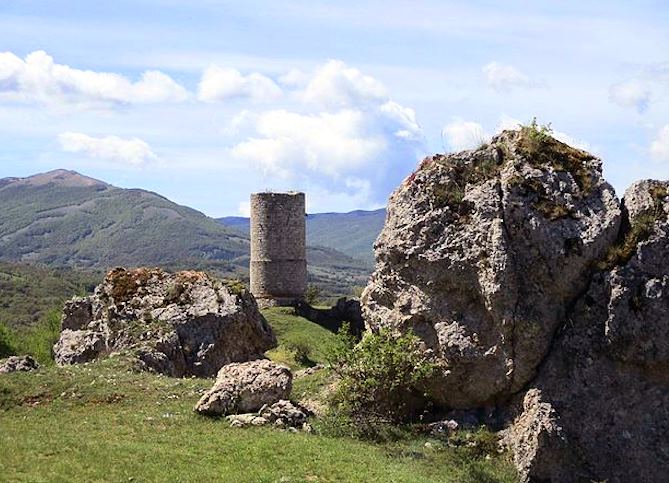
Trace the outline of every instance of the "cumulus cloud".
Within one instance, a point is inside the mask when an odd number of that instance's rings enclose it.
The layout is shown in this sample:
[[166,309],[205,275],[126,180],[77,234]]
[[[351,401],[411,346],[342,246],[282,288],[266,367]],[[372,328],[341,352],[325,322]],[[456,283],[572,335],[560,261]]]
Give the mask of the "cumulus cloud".
[[124,164],[139,166],[158,159],[146,142],[136,137],[125,139],[116,136],[94,137],[85,134],[73,132],[60,133],[58,137],[61,146],[64,151],[74,153],[82,153],[91,157]]
[[669,162],[669,123],[659,130],[655,139],[651,144],[650,149],[651,158],[656,161],[661,162]]
[[387,100],[388,94],[384,86],[371,76],[365,75],[357,69],[348,66],[340,60],[330,60],[318,69],[308,83],[303,93],[303,99],[308,102],[312,102],[331,107],[341,107],[362,106],[369,103],[376,103]]
[[270,78],[258,73],[252,73],[245,75],[233,68],[224,68],[213,65],[205,70],[198,86],[198,99],[207,102],[215,102],[235,98],[244,98],[256,101],[270,101],[279,98],[282,94],[282,89]]
[[458,119],[453,121],[442,128],[442,135],[450,150],[453,151],[458,151],[475,148],[490,138],[485,132],[482,126],[478,123],[470,121],[466,121]]
[[252,115],[246,113],[233,119],[230,126],[237,129],[244,125],[249,129],[246,139],[229,148],[231,155],[236,159],[254,163],[268,177],[299,185],[308,182],[310,189],[325,190],[331,193],[342,193],[364,199],[367,204],[384,202],[387,195],[416,164],[416,149],[423,143],[423,135],[414,111],[391,100],[379,82],[340,61],[330,61],[317,69],[297,93],[297,98],[303,101],[300,113],[277,108]]
[[609,97],[612,102],[622,107],[633,107],[640,113],[645,112],[648,108],[651,96],[651,90],[647,83],[636,79],[615,84],[609,88]]
[[511,65],[495,62],[491,62],[483,67],[482,70],[486,78],[488,85],[494,89],[501,92],[507,92],[516,89],[528,88],[538,86],[530,78]]
[[282,85],[289,87],[302,87],[306,85],[309,79],[308,75],[302,71],[298,69],[291,69],[286,73],[282,75],[278,78],[278,82]]
[[[451,151],[457,151],[475,148],[481,144],[490,141],[492,135],[487,132],[482,125],[476,122],[457,119],[442,128],[442,135],[447,147]],[[571,146],[588,151],[594,150],[591,145],[584,141],[557,130],[552,130],[552,137]],[[502,115],[499,120],[493,133],[498,134],[505,130],[517,130],[521,128],[524,123],[507,115]]]
[[53,58],[43,51],[36,51],[22,59],[10,52],[0,53],[0,100],[31,102],[38,102],[48,104],[120,104],[174,102],[185,101],[188,97],[188,91],[167,75],[158,71],[148,71],[143,73],[139,81],[133,82],[119,74],[76,69],[63,64],[56,64]]

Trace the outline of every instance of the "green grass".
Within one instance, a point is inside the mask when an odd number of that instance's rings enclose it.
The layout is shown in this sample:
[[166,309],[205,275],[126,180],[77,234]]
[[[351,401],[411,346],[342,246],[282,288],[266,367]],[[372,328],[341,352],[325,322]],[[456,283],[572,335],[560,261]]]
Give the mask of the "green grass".
[[277,348],[267,352],[268,357],[276,362],[286,364],[294,370],[310,366],[295,359],[295,352],[294,347],[298,345],[305,345],[310,348],[309,358],[313,364],[324,363],[328,346],[334,340],[335,335],[327,330],[301,317],[293,316],[293,308],[277,307],[264,310],[263,314],[271,325],[277,337],[279,344]]
[[[33,373],[0,375],[0,481],[215,481],[248,482],[310,481],[325,482],[516,482],[513,467],[487,443],[472,447],[472,441],[486,441],[475,433],[465,439],[467,444],[456,445],[420,437],[411,437],[397,442],[380,444],[343,437],[331,437],[320,434],[291,433],[271,428],[231,429],[224,419],[213,419],[195,414],[191,409],[203,392],[211,386],[212,379],[177,379],[131,370],[131,364],[122,357],[116,356],[93,363],[65,367],[45,366]],[[304,320],[290,315],[287,309],[271,309],[264,312],[277,333],[280,344],[274,355],[280,354],[288,341],[299,339],[313,343],[313,357],[320,362],[332,334]],[[325,370],[296,380],[292,397],[307,396],[319,391],[331,380]]]
[[129,371],[121,360],[114,358],[95,363],[64,368],[49,367],[32,374],[10,374],[0,378],[0,447],[0,479],[7,481],[231,481],[238,482],[289,481],[458,481],[515,481],[508,464],[497,458],[491,461],[462,449],[449,448],[435,441],[431,447],[425,447],[423,439],[380,445],[344,438],[330,438],[313,434],[294,434],[268,428],[244,429],[230,428],[225,421],[199,416],[192,412],[192,406],[212,381],[197,379],[174,379]]

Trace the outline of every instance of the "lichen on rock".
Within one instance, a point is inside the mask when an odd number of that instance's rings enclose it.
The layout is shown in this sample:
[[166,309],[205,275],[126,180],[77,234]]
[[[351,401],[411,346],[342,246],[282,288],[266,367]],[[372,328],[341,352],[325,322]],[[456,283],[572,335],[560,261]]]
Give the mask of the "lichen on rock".
[[227,283],[216,280],[202,272],[187,271],[170,274],[159,269],[143,268],[131,270],[117,268],[109,272],[92,296],[85,298],[76,298],[66,303],[63,314],[61,337],[54,347],[55,361],[60,364],[87,362],[113,352],[125,352],[133,355],[139,367],[176,377],[191,375],[206,377],[214,375],[225,364],[256,359],[266,351],[276,346],[276,340],[270,327],[259,311],[253,296],[237,287],[232,290]]
[[502,400],[520,389],[533,378],[569,306],[588,285],[592,263],[602,258],[618,234],[621,212],[613,188],[601,176],[601,160],[554,140],[544,142],[538,151],[529,148],[525,131],[506,131],[479,149],[425,159],[417,171],[395,191],[389,200],[387,222],[375,245],[376,269],[362,297],[366,321],[372,331],[388,325],[405,331],[411,329],[421,337],[442,368],[429,390],[438,402],[450,407],[474,407]]
[[444,407],[492,411],[497,421],[507,425],[501,441],[512,451],[521,481],[571,482],[576,481],[665,481],[669,470],[669,422],[669,182],[646,180],[631,185],[620,204],[611,188],[602,177],[600,160],[587,153],[568,147],[534,125],[496,136],[490,144],[471,151],[429,158],[391,195],[386,225],[375,246],[377,268],[362,297],[364,313],[370,331],[389,326],[401,331],[414,330],[442,370],[426,389]]

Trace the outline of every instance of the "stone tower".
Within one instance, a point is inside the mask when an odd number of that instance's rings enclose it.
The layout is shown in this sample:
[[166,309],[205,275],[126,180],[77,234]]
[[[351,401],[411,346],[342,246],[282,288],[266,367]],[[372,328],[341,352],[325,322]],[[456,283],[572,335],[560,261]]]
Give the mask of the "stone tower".
[[280,193],[252,193],[250,200],[251,215],[250,220],[251,248],[250,273],[250,289],[261,307],[280,305],[289,305],[304,298],[306,287],[307,269],[306,265],[305,194],[296,192]]

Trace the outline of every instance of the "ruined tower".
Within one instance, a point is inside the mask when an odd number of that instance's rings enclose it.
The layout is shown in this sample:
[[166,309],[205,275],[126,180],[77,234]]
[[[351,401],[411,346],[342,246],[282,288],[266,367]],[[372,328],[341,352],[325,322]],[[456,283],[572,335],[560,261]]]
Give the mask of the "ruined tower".
[[305,230],[305,194],[296,192],[280,193],[252,193],[250,200],[251,215],[250,220],[251,248],[250,273],[250,289],[261,307],[280,305],[289,305],[304,298],[307,276]]

